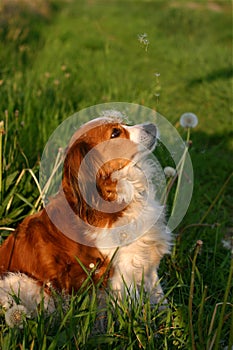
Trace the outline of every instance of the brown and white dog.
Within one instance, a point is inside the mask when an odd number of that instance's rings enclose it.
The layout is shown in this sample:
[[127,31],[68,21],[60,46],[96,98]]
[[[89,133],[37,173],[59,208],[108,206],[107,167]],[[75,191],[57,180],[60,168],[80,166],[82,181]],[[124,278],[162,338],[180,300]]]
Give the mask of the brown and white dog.
[[158,280],[157,269],[162,257],[169,252],[170,234],[166,229],[164,222],[163,209],[155,199],[155,188],[153,182],[155,166],[148,156],[155,148],[157,131],[155,125],[150,123],[128,126],[117,118],[109,116],[93,120],[84,125],[74,134],[67,149],[63,169],[62,184],[59,192],[42,211],[26,218],[5,241],[0,248],[0,304],[7,309],[14,303],[12,293],[18,295],[23,305],[30,303],[36,306],[40,302],[43,290],[45,307],[52,307],[50,300],[50,288],[69,294],[78,291],[88,276],[96,284],[100,281],[106,286],[110,286],[119,298],[125,291],[125,285],[130,290],[144,282],[144,288],[150,295],[151,303],[156,303],[163,295]]

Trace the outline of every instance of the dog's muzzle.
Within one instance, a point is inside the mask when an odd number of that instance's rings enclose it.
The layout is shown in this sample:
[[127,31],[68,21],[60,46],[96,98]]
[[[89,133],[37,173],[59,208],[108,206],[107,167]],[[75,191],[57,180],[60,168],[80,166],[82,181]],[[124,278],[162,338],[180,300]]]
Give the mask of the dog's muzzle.
[[157,130],[156,126],[152,123],[143,123],[145,124],[140,124],[133,126],[128,126],[126,127],[129,132],[130,136],[130,140],[136,143],[140,146],[141,145],[142,147],[152,151],[156,145],[157,139]]

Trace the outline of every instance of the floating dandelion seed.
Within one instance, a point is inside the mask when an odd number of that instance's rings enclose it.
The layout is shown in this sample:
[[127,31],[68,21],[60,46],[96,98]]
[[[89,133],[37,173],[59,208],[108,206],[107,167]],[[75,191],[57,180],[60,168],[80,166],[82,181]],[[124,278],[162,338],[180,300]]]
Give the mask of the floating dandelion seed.
[[23,323],[26,318],[27,314],[27,308],[22,305],[15,305],[6,311],[5,315],[5,319],[8,326],[12,328],[15,327],[17,327],[21,329],[23,328]]
[[160,74],[161,73],[157,72],[155,73],[154,74],[154,75],[156,79],[156,83],[154,96],[156,97],[157,101],[158,104],[159,102],[159,98],[161,89],[160,80],[159,82]]
[[176,170],[172,167],[168,166],[164,168],[164,173],[166,177],[174,177],[176,174]]
[[141,44],[144,46],[145,46],[145,50],[147,51],[149,44],[149,42],[148,37],[146,33],[142,33],[144,34],[139,34],[138,36],[138,40],[140,43]]
[[180,125],[185,128],[192,128],[196,127],[198,123],[198,119],[196,115],[194,113],[188,112],[183,114],[182,114],[180,118]]

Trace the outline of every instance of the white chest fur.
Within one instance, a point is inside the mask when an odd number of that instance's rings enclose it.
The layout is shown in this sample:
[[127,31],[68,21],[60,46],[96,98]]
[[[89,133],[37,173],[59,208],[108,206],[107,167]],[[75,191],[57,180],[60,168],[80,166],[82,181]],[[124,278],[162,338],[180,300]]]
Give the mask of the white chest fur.
[[[124,212],[123,216],[116,222],[113,228],[115,236],[115,242],[120,242],[118,250],[112,262],[114,270],[114,274],[111,280],[113,290],[122,295],[125,290],[125,285],[129,291],[136,286],[140,286],[143,278],[145,290],[151,294],[151,302],[156,303],[162,294],[162,290],[158,282],[157,270],[160,261],[164,254],[169,253],[170,241],[170,232],[167,231],[164,222],[164,218],[163,209],[155,199],[156,195],[153,180],[154,166],[151,160],[146,160],[134,166],[130,165],[112,175],[113,180],[117,180],[118,202],[126,202],[128,205]],[[108,248],[101,248],[101,237],[99,241],[97,238],[97,245],[103,254],[111,258],[114,254],[116,247]],[[107,229],[104,234],[107,239]],[[113,237],[109,242],[113,240]]]

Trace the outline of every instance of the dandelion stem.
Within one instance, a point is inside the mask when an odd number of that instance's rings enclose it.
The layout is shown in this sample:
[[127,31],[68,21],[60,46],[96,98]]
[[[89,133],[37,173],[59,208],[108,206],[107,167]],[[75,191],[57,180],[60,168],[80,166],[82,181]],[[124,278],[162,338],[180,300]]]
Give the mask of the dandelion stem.
[[2,204],[2,181],[3,165],[3,154],[2,149],[3,151],[2,145],[4,129],[4,123],[2,120],[0,123],[0,201]]
[[195,339],[194,337],[193,320],[192,310],[193,302],[194,287],[195,275],[196,263],[197,257],[200,251],[202,245],[202,241],[198,240],[196,243],[196,247],[195,249],[194,256],[192,264],[191,279],[190,286],[189,301],[188,305],[189,317],[189,323],[191,335],[192,346],[192,350],[196,350]]
[[[183,172],[185,161],[189,146],[190,136],[190,128],[188,128],[187,131],[187,136],[186,143],[185,147],[184,152],[177,167],[178,181],[177,180],[177,185],[174,198],[171,214],[172,217],[175,211],[177,199],[179,193],[181,182]],[[179,169],[180,167],[180,170],[178,170]]]
[[164,190],[164,191],[161,197],[161,201],[162,205],[166,205],[169,195],[170,192],[173,186],[173,185],[177,178],[177,172],[175,176],[170,178],[165,189]]

